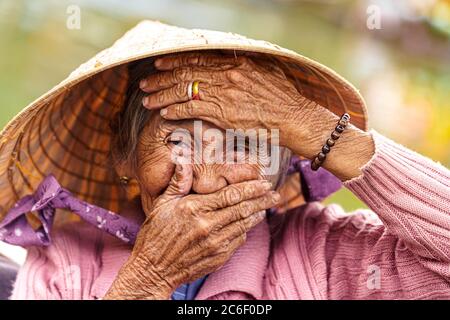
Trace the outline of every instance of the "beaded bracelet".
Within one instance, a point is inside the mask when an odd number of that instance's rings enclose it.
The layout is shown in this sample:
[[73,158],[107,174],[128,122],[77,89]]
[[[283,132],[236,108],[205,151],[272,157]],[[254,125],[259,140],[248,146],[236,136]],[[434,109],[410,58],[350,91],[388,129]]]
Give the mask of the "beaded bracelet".
[[350,116],[348,113],[344,113],[339,120],[337,125],[332,133],[330,137],[323,146],[321,151],[317,155],[311,163],[311,170],[317,171],[322,165],[331,149],[339,138],[341,134],[345,129],[350,120]]

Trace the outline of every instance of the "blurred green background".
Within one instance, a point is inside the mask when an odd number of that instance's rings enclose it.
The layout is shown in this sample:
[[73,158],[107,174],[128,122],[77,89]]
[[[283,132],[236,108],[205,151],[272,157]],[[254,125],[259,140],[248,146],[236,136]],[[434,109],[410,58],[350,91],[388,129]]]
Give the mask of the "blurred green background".
[[[355,84],[366,99],[369,109],[371,127],[401,143],[448,166],[450,159],[450,1],[427,0],[363,1],[238,0],[166,0],[162,1],[136,0],[70,1],[54,0],[0,0],[0,127],[4,126],[19,110],[62,80],[76,67],[102,49],[109,46],[127,30],[143,19],[152,19],[187,28],[202,28],[234,32],[253,38],[267,40],[296,51],[329,66]],[[348,191],[342,190],[326,201],[341,203],[348,211],[364,205]],[[72,13],[73,5],[81,11],[80,29],[67,28],[67,20]],[[370,19],[380,12],[380,29],[370,28]]]

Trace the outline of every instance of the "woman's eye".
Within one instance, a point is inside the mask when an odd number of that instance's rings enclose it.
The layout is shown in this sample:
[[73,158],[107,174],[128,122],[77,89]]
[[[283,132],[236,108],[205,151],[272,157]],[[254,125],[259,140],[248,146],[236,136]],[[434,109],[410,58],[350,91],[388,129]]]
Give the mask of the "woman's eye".
[[187,148],[189,147],[188,145],[185,141],[177,139],[168,139],[166,143],[172,146],[175,146],[183,148]]
[[168,143],[174,145],[181,145],[183,142],[184,141],[178,140],[168,140]]
[[178,129],[168,135],[165,139],[165,143],[170,146],[176,146],[185,148],[188,147],[192,140],[192,138],[190,134],[187,130],[183,129]]

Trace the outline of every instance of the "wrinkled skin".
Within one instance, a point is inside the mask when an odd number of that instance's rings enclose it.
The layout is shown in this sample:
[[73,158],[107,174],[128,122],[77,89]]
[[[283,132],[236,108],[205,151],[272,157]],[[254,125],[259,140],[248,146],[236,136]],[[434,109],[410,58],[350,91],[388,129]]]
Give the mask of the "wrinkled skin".
[[[155,61],[155,65],[161,72],[141,81],[141,89],[150,94],[142,102],[148,109],[162,109],[161,113],[164,118],[173,120],[186,119],[202,119],[210,122],[221,128],[246,129],[251,128],[280,129],[280,145],[288,148],[296,154],[313,159],[329,136],[336,125],[339,117],[325,108],[301,95],[278,67],[270,62],[258,63],[248,57],[242,56],[237,57],[200,53],[189,53],[163,57]],[[333,148],[332,156],[327,157],[324,167],[343,180],[348,180],[361,174],[360,169],[371,157],[374,151],[371,135],[353,126],[351,122]],[[188,83],[194,80],[200,81],[200,101],[188,101],[187,90]]]
[[[259,128],[280,130],[281,145],[287,146],[292,144],[293,140],[309,141],[311,133],[307,130],[297,132],[296,136],[290,135],[292,129],[281,124],[290,124],[290,120],[295,119],[298,129],[309,129],[308,125],[298,127],[299,123],[310,123],[317,112],[324,113],[328,111],[300,95],[292,83],[288,81],[281,69],[268,61],[263,65],[243,56],[236,57],[230,56],[225,57],[209,55],[188,54],[157,60],[157,68],[162,71],[141,81],[141,88],[150,94],[143,100],[143,105],[150,109],[157,109],[162,108],[161,113],[165,119],[176,119],[199,118],[210,122],[222,128],[235,128],[246,129]],[[193,80],[199,81],[200,101],[188,101],[186,86]],[[304,143],[299,153],[303,155],[311,154],[318,149],[312,149],[308,143]],[[330,114],[330,115],[337,120],[337,116]]]
[[[193,121],[169,121],[162,119],[158,113],[154,113],[141,134],[138,147],[138,168],[136,174],[140,185],[142,207],[146,215],[131,256],[105,298],[140,299],[160,298],[165,300],[177,286],[183,283],[191,281],[214,271],[225,263],[236,249],[245,242],[247,232],[265,218],[265,210],[276,205],[280,198],[279,193],[270,190],[273,185],[262,176],[260,164],[174,164],[171,158],[174,147],[179,144],[180,138],[172,133],[177,129],[185,129],[193,135]],[[215,127],[204,122],[203,131]],[[203,148],[207,147],[209,141],[203,141]]]
[[[245,233],[264,218],[259,212],[274,205],[279,199],[278,194],[258,188],[258,184],[248,180],[261,178],[256,167],[247,167],[236,171],[235,179],[224,176],[221,166],[201,166],[201,170],[194,167],[176,172],[164,195],[158,196],[168,183],[170,167],[155,167],[154,172],[140,172],[143,206],[148,218],[141,231],[131,257],[121,270],[105,299],[125,298],[136,299],[168,299],[177,285],[219,268],[243,242]],[[161,109],[161,116],[168,120],[201,119],[223,129],[242,129],[259,128],[280,130],[280,144],[297,154],[312,159],[322,146],[337,123],[338,117],[326,109],[300,95],[278,67],[269,63],[261,65],[246,57],[217,56],[213,54],[192,53],[162,57],[154,63],[161,72],[141,81],[141,88],[149,94],[143,101],[143,105],[150,109]],[[323,166],[344,181],[359,176],[362,168],[370,159],[375,151],[371,136],[350,124],[341,136]],[[198,179],[204,176],[206,181],[211,178],[217,188],[203,189],[203,195],[186,195],[190,186],[198,189],[203,184],[181,176],[189,176],[191,172]],[[200,101],[188,101],[187,86],[193,80],[200,81]],[[150,185],[159,174],[161,182],[157,188]],[[146,163],[146,152],[140,152],[140,163]],[[227,188],[233,188],[233,197],[225,195]],[[243,171],[255,173],[241,176]],[[240,201],[233,201],[234,197]]]

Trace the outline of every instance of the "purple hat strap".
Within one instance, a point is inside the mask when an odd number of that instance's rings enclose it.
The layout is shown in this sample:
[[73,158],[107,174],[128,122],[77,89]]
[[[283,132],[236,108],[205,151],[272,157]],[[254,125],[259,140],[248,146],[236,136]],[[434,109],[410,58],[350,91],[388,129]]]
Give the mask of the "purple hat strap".
[[327,197],[338,190],[342,187],[342,182],[336,177],[328,171],[321,167],[316,171],[311,170],[311,164],[310,160],[301,160],[296,156],[292,157],[288,171],[288,175],[296,172],[300,172],[301,186],[303,195],[306,202],[320,201]]
[[[87,203],[76,198],[59,184],[53,175],[48,175],[40,184],[37,188],[34,194],[25,196],[14,205],[0,224],[0,240],[11,244],[23,246],[46,246],[50,245],[51,241],[50,231],[52,227],[56,208],[60,208],[67,209],[80,217],[87,222],[119,238],[125,242],[134,243],[135,239],[140,227],[138,224],[112,212],[96,206]],[[26,218],[26,214],[35,210],[42,225],[36,230],[33,229]]]

